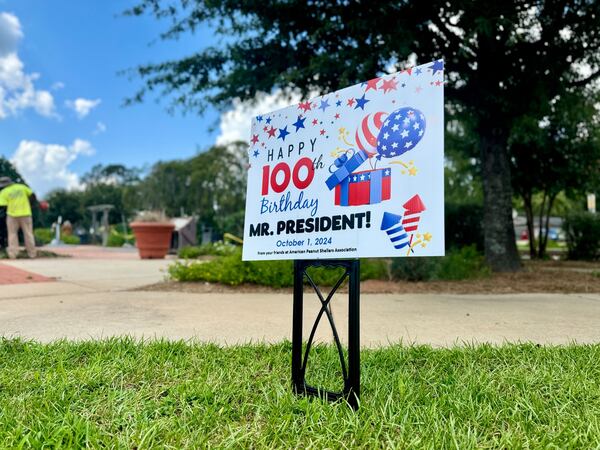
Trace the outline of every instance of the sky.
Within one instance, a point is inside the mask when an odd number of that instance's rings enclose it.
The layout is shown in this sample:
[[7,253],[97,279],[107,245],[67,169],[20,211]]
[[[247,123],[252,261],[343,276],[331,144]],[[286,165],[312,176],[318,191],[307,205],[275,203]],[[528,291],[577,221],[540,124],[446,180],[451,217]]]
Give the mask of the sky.
[[214,144],[249,138],[251,116],[285,106],[272,97],[265,98],[252,108],[238,102],[232,110],[220,114],[214,110],[207,111],[203,116],[178,111],[170,115],[166,110],[168,104],[150,96],[143,104],[123,106],[124,100],[136,92],[141,83],[140,79],[131,79],[118,72],[149,62],[158,62],[187,55],[211,42],[211,30],[203,30],[175,41],[160,41],[157,36],[169,26],[151,17],[127,17],[120,13],[136,1],[68,0],[0,0],[0,155],[10,159],[31,186],[42,196],[57,188],[77,189],[80,177],[96,164],[120,163],[125,165],[146,168],[158,161],[188,158]]

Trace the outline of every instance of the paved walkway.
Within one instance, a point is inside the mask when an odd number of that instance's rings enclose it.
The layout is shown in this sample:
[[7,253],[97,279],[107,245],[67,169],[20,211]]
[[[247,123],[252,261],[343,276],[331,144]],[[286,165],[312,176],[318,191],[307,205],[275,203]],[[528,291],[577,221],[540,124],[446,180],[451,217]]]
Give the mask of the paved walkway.
[[44,248],[60,255],[68,256],[80,259],[100,259],[119,260],[123,259],[134,260],[138,260],[139,258],[137,249],[134,247],[122,247],[118,248],[110,247],[104,247],[88,245],[61,245],[59,246],[46,246]]
[[[3,265],[35,273],[58,281],[5,285],[0,286],[0,335],[17,336],[46,342],[61,338],[84,339],[126,335],[142,338],[194,339],[225,344],[254,341],[274,342],[291,338],[292,295],[276,294],[201,294],[132,291],[128,290],[164,279],[169,260],[110,259],[69,259],[11,260]],[[362,345],[375,346],[399,341],[431,344],[437,346],[476,342],[532,341],[541,343],[600,342],[600,294],[450,295],[430,295],[366,294],[361,297]],[[346,317],[344,300],[334,299],[333,309],[341,336],[346,334]],[[318,310],[318,300],[308,297],[305,324],[309,328]],[[318,337],[323,340],[330,340],[328,328],[320,327]]]
[[52,281],[52,279],[41,275],[14,267],[10,265],[0,263],[0,285],[18,284],[38,282],[47,282]]

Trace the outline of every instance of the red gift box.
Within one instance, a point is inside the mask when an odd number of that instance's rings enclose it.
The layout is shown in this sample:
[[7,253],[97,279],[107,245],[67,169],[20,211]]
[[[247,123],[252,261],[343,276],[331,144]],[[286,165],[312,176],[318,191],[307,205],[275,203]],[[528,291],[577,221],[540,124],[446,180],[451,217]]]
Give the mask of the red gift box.
[[353,206],[375,204],[391,198],[391,170],[387,168],[357,172],[352,174],[335,187],[335,205],[342,206]]

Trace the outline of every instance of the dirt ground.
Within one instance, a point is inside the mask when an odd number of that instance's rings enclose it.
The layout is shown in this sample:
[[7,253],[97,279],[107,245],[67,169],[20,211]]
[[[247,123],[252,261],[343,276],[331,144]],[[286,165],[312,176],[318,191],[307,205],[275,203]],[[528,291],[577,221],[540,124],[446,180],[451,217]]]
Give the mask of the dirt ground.
[[[361,293],[437,293],[460,294],[500,294],[523,293],[600,293],[600,263],[573,262],[563,261],[525,261],[523,271],[515,273],[494,274],[488,278],[458,281],[399,282],[379,280],[369,280],[361,282]],[[212,283],[200,282],[175,282],[169,281],[151,285],[136,289],[146,291],[168,291],[194,293],[229,293],[233,292],[244,293],[271,293],[275,292],[292,293],[292,288],[278,289],[246,284],[238,286],[230,286]]]

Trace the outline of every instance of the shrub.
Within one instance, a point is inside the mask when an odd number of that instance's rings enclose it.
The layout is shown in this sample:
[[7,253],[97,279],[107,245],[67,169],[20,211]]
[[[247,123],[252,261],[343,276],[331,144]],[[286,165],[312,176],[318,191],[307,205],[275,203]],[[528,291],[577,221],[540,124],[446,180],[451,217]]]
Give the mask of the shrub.
[[115,232],[111,232],[108,237],[107,242],[107,246],[110,247],[122,247],[125,243],[126,242],[125,238],[122,234]]
[[485,262],[483,254],[478,251],[475,245],[470,245],[457,250],[450,251],[445,257],[441,258],[436,276],[439,280],[458,280],[483,277],[491,275],[491,271]]
[[79,245],[80,243],[80,239],[78,236],[70,235],[61,235],[61,239],[63,243],[70,245]]
[[[288,287],[293,286],[293,261],[289,260],[274,260],[272,261],[250,261],[245,263],[248,267],[246,283],[247,282],[254,284],[269,286],[278,288],[283,287]],[[320,283],[320,281],[315,281],[316,283]]]
[[50,243],[54,237],[54,234],[50,228],[38,228],[34,230],[34,236],[37,244],[42,245],[46,245]]
[[122,247],[126,242],[132,243],[136,240],[131,230],[127,228],[120,224],[116,224],[118,225],[111,226],[110,231],[107,242],[107,247]]
[[[195,261],[177,262],[169,267],[168,271],[171,278],[178,281],[204,281],[235,285],[246,283],[269,286],[277,288],[293,286],[293,261],[289,260],[257,261],[241,261],[241,251],[238,246],[234,254],[223,256],[210,261]],[[361,279],[388,279],[387,262],[383,260],[366,260],[361,262]],[[342,269],[334,269],[322,267],[311,267],[308,272],[312,279],[317,285],[328,286],[335,284],[341,275]]]
[[392,261],[391,270],[392,278],[396,280],[411,281],[446,280],[459,280],[489,276],[491,272],[489,268],[486,264],[483,256],[477,249],[475,245],[471,245],[457,249],[450,250],[445,257],[418,257],[396,258]]
[[[34,230],[34,235],[36,244],[41,245],[46,245],[50,243],[55,237],[55,233],[49,228],[39,228]],[[73,245],[79,245],[80,241],[79,237],[72,235],[61,235],[61,239],[63,243]]]
[[435,274],[437,274],[440,261],[439,258],[429,257],[405,257],[403,258],[394,258],[391,265],[391,275],[394,280],[411,281],[427,281],[435,278]]
[[572,259],[592,260],[600,258],[600,215],[588,212],[577,212],[568,215],[565,219],[563,226],[565,232],[568,251],[568,258]]
[[202,253],[200,247],[194,246],[187,246],[189,247],[184,247],[178,250],[178,256],[179,258],[188,259],[195,259],[202,255]]
[[387,280],[390,278],[389,271],[389,260],[383,259],[365,259],[361,260],[360,275],[361,280],[375,279],[380,280]]
[[483,222],[483,205],[476,203],[465,203],[463,204],[445,203],[445,237],[448,248],[459,248],[471,245],[475,245],[478,250],[482,251],[484,247],[484,238],[482,222]]
[[179,250],[178,255],[180,258],[191,259],[206,255],[223,256],[232,255],[239,251],[240,247],[236,245],[222,242],[221,240],[217,242],[204,244],[199,246],[195,246],[185,247]]

